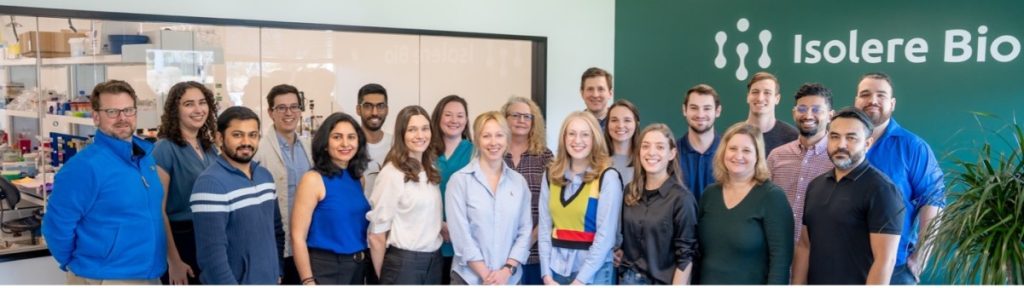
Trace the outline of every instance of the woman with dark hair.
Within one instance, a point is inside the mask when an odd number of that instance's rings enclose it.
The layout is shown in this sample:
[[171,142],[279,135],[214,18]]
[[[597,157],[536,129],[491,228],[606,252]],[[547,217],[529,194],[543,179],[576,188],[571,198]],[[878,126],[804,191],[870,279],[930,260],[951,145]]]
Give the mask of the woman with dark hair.
[[202,84],[192,81],[177,83],[169,90],[165,104],[158,133],[160,140],[155,143],[153,154],[158,167],[157,171],[165,191],[165,212],[167,223],[166,227],[168,239],[167,244],[168,272],[161,280],[166,284],[199,284],[198,276],[200,272],[196,260],[195,236],[189,201],[194,183],[199,174],[216,161],[218,155],[214,145],[213,136],[216,126],[215,117],[217,110],[212,91]]
[[[445,198],[447,184],[453,174],[467,165],[471,161],[473,148],[468,127],[468,104],[462,97],[455,95],[450,95],[441,99],[435,107],[432,114],[431,123],[432,134],[436,136],[431,139],[431,150],[436,156],[436,165],[441,175],[441,179],[439,185],[442,199]],[[444,242],[441,249],[443,258],[442,275],[442,284],[451,284],[450,274],[454,253],[449,233],[446,214],[442,212],[442,235]]]
[[297,187],[290,228],[295,261],[301,284],[350,285],[365,284],[368,273],[372,266],[369,259],[366,234],[369,223],[364,216],[371,208],[363,192],[362,175],[369,161],[365,135],[354,118],[348,114],[337,112],[328,116],[314,136],[311,145],[314,167],[304,174]]
[[604,139],[609,150],[612,161],[612,167],[616,169],[621,175],[623,185],[627,185],[633,180],[634,176],[633,172],[636,135],[639,129],[640,117],[637,107],[630,101],[623,99],[613,103],[608,110],[608,121],[604,133]]
[[369,235],[369,245],[375,271],[380,278],[380,284],[390,285],[399,284],[441,284],[441,261],[440,247],[442,243],[441,230],[442,201],[438,185],[441,175],[433,165],[435,155],[428,151],[432,135],[429,115],[421,106],[409,106],[402,109],[397,115],[393,145],[385,161],[385,165],[376,178],[371,202],[372,209],[366,216],[370,222]]

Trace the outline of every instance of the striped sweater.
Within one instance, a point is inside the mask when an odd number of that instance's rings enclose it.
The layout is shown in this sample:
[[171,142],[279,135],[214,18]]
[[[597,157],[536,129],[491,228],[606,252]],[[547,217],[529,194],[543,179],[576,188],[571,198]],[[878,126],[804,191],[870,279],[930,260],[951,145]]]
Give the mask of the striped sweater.
[[251,179],[221,157],[197,177],[190,200],[196,236],[197,261],[201,272],[199,278],[205,284],[276,284],[278,277],[282,275],[281,260],[283,256],[284,236],[280,212],[276,199],[274,181],[268,170],[254,161],[250,163]]

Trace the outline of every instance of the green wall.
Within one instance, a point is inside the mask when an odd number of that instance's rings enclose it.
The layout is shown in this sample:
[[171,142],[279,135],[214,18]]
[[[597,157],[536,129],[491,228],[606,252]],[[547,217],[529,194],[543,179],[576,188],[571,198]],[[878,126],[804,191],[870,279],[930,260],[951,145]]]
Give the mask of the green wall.
[[[713,85],[722,97],[723,113],[715,127],[720,131],[746,118],[745,85],[750,76],[738,81],[736,73],[739,61],[735,48],[742,42],[750,48],[744,62],[749,75],[764,69],[780,77],[782,100],[776,110],[777,119],[792,123],[793,93],[804,82],[819,82],[833,89],[835,108],[852,105],[859,75],[872,71],[881,71],[892,75],[897,103],[894,119],[929,142],[947,171],[951,169],[948,153],[963,156],[983,134],[970,111],[990,112],[1008,119],[1024,107],[1024,53],[1021,46],[1024,36],[1024,2],[1008,0],[992,1],[878,1],[767,1],[745,0],[721,1],[661,1],[633,0],[616,2],[615,61],[615,97],[631,100],[639,106],[643,125],[654,122],[667,122],[678,136],[687,129],[680,111],[684,91],[698,83]],[[802,46],[813,40],[820,40],[819,51],[831,40],[839,40],[849,55],[850,30],[857,30],[857,63],[853,63],[848,55],[836,64],[823,59],[814,65],[795,60],[795,35],[802,35]],[[957,29],[970,34],[971,57],[962,62],[944,57],[947,49],[963,45],[947,45],[947,31]],[[862,47],[868,39],[877,39],[885,46],[893,38],[903,39],[904,45],[897,46],[892,64],[888,62],[889,48],[884,47],[880,63],[867,63]],[[767,50],[772,62],[766,68],[759,67],[762,45],[758,37],[763,29],[773,34]],[[925,59],[907,59],[904,48],[915,37],[927,43],[927,52],[914,54]],[[719,49],[714,37],[720,30],[727,35],[723,53],[727,61],[724,68],[715,67],[715,59]],[[996,58],[987,48],[984,62],[977,62],[979,36],[984,36],[989,46],[1000,39]],[[736,25],[742,17],[749,23],[749,30],[740,33]],[[806,50],[800,49],[803,57],[810,56]],[[832,47],[832,55],[838,55],[838,48]],[[1014,42],[1018,53],[1012,57]]]

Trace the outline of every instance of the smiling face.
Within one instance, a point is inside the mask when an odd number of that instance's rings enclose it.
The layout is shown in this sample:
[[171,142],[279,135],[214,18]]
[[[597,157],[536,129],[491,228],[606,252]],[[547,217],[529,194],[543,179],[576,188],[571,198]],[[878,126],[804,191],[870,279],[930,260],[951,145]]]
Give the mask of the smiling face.
[[287,134],[294,133],[297,129],[299,120],[302,113],[298,95],[294,93],[285,93],[274,97],[274,105],[270,109],[269,114],[273,121],[274,128],[283,134]]
[[631,141],[632,137],[636,133],[637,125],[636,117],[629,108],[622,106],[616,106],[609,111],[607,132],[613,141],[614,142],[618,142]]
[[[99,96],[99,110],[93,113],[94,122],[99,130],[106,134],[119,139],[127,141],[131,141],[132,134],[135,130],[136,126],[137,115],[134,109],[136,106],[135,100],[127,93],[101,93]],[[108,115],[107,110],[111,111],[118,110],[115,115]],[[133,110],[129,112],[125,110]]]
[[457,101],[451,101],[446,104],[441,112],[440,128],[446,138],[460,137],[466,128],[468,123],[468,118],[466,111],[466,107]]
[[748,90],[747,101],[751,114],[757,116],[768,114],[773,114],[776,106],[780,100],[780,95],[777,89],[777,83],[773,80],[769,79],[765,79],[753,83]]
[[498,121],[492,120],[487,120],[476,136],[476,143],[479,154],[482,160],[487,161],[500,161],[504,159],[504,155],[508,146],[509,140],[506,130],[500,125]]
[[608,84],[607,78],[603,76],[599,76],[595,77],[590,77],[585,79],[580,92],[588,111],[595,113],[602,111],[608,106],[608,102],[612,97],[612,92]]
[[585,120],[577,118],[570,120],[563,135],[563,145],[565,145],[567,152],[572,160],[580,160],[587,159],[592,151],[595,138],[590,127]]
[[639,160],[642,167],[647,174],[658,174],[666,172],[668,166],[677,154],[676,150],[670,142],[674,140],[667,137],[662,133],[656,130],[652,130],[644,134],[639,146]]
[[408,149],[411,157],[418,159],[421,159],[422,154],[426,151],[430,144],[431,134],[429,119],[422,115],[414,115],[409,118],[408,124],[404,131],[404,144]]
[[697,134],[703,134],[714,128],[714,123],[721,113],[721,107],[716,105],[713,95],[696,93],[691,93],[684,108],[684,114],[690,131]]
[[363,95],[363,102],[356,107],[356,111],[360,118],[362,125],[366,130],[373,131],[379,131],[382,127],[387,117],[388,112],[387,99],[384,94],[376,93],[372,93]]
[[200,89],[196,88],[188,88],[179,100],[178,103],[178,114],[180,121],[182,127],[187,129],[198,130],[204,125],[210,116],[209,111],[209,105],[204,95]]
[[221,143],[221,150],[228,159],[240,164],[246,164],[250,162],[257,150],[260,137],[259,124],[258,120],[252,119],[245,120],[231,120],[228,124],[223,133],[218,135]]
[[754,169],[757,159],[757,153],[755,141],[748,134],[735,134],[725,143],[724,158],[724,163],[730,178],[736,180],[751,179],[754,173]]
[[534,116],[528,104],[516,102],[509,105],[508,112],[509,114],[506,118],[509,124],[510,131],[512,135],[520,137],[528,137],[532,127]]
[[824,133],[829,121],[829,112],[830,108],[825,98],[817,95],[808,95],[796,100],[796,105],[793,110],[793,117],[801,136],[806,137],[811,137],[820,135]]
[[896,106],[896,100],[892,93],[892,87],[887,81],[869,77],[862,80],[858,85],[857,89],[858,93],[855,100],[855,107],[865,113],[871,119],[873,124],[877,127],[889,121]]
[[327,151],[333,162],[337,163],[341,167],[347,167],[348,163],[354,158],[358,150],[359,141],[357,132],[351,123],[342,121],[336,124],[329,134]]

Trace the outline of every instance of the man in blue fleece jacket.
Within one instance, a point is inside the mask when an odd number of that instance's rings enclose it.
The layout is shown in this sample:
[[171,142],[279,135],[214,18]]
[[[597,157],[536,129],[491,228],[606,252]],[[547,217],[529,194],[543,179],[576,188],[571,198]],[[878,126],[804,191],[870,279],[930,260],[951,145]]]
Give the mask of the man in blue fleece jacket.
[[197,177],[190,200],[196,237],[197,261],[201,272],[201,283],[218,285],[231,284],[278,284],[282,275],[281,258],[283,257],[284,235],[273,178],[267,169],[252,161],[260,140],[260,125],[258,116],[248,108],[236,106],[225,110],[218,118],[216,138],[223,156]]
[[123,81],[111,80],[96,85],[91,96],[94,122],[99,130],[93,143],[63,165],[55,178],[54,185],[43,220],[42,230],[50,251],[62,270],[67,272],[67,284],[159,284],[159,278],[166,269],[166,242],[162,210],[163,190],[156,171],[155,161],[151,154],[152,144],[132,135],[136,128],[137,96],[131,85]]

